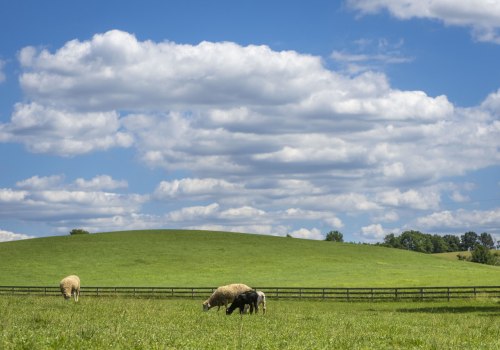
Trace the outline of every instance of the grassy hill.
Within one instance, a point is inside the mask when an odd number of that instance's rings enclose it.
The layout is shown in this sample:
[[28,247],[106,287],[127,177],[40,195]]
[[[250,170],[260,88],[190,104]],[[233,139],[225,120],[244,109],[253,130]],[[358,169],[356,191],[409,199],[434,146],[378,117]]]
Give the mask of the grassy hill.
[[496,267],[445,259],[435,256],[382,247],[236,233],[174,230],[148,230],[51,237],[0,243],[0,285],[55,285],[65,275],[78,274],[85,286],[213,286],[235,282],[241,282],[255,286],[365,287],[492,285],[500,285],[500,268]]
[[459,254],[463,256],[469,257],[471,256],[471,252],[469,251],[457,251],[459,252],[455,252],[437,253],[433,254],[436,256],[450,260],[457,260],[457,255]]

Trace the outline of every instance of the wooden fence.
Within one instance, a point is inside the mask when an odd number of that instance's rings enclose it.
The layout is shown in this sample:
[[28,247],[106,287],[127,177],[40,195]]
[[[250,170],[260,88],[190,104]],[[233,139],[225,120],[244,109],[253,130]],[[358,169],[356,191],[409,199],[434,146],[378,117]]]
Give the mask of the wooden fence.
[[[290,287],[254,287],[264,292],[269,299],[323,300],[340,301],[377,301],[430,300],[445,300],[475,298],[479,297],[490,298],[500,298],[500,286],[472,286],[468,287],[415,287],[381,288],[312,288]],[[205,300],[217,288],[213,287],[88,287],[81,287],[81,296],[103,297],[108,296],[114,296],[142,298],[177,298]],[[61,292],[57,286],[0,286],[0,295],[15,295],[60,296]]]

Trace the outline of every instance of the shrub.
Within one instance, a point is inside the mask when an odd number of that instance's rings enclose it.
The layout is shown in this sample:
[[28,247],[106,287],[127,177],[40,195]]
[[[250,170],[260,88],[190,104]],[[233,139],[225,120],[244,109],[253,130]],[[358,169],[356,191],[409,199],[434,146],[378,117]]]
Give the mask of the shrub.
[[491,254],[488,248],[480,244],[476,244],[475,248],[474,249],[471,254],[471,261],[473,262],[492,265],[494,264],[494,258],[493,254]]
[[457,255],[458,260],[460,260],[467,261],[468,259],[468,257],[467,256],[460,253],[458,254]]
[[89,232],[85,230],[81,229],[74,229],[70,231],[70,235],[87,234],[89,234]]
[[330,231],[326,236],[325,241],[339,242],[343,242],[343,235],[341,232],[337,231]]

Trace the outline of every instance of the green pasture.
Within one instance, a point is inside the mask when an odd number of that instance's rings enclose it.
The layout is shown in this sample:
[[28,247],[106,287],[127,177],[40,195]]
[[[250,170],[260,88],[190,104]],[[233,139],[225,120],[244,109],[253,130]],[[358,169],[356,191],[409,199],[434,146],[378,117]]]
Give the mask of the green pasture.
[[269,300],[266,314],[243,315],[235,314],[227,317],[223,311],[211,310],[205,313],[201,309],[201,300],[135,299],[109,298],[81,298],[78,303],[65,301],[62,297],[24,297],[0,296],[0,348],[5,350],[16,349],[253,349],[473,349],[500,349],[500,302],[493,299],[439,302],[337,303],[339,302]]
[[457,255],[459,254],[466,257],[470,257],[471,256],[471,252],[469,251],[458,251],[460,252],[455,252],[437,253],[433,255],[439,257],[444,258],[450,260],[456,260],[458,259]]
[[0,243],[0,285],[39,286],[57,285],[62,277],[71,274],[79,274],[83,286],[183,286],[210,287],[239,282],[253,286],[348,287],[388,287],[500,285],[500,267],[447,259],[437,256],[377,246],[309,240],[248,234],[220,232],[169,230],[134,231],[51,237]]

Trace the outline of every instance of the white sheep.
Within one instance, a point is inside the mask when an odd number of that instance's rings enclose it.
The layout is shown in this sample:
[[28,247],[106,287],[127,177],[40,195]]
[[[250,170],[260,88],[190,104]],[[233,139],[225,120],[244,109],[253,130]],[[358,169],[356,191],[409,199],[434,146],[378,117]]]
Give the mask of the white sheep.
[[266,297],[263,291],[257,291],[258,297],[257,304],[258,306],[262,304],[263,305],[262,309],[264,314],[266,313]]
[[236,297],[240,294],[247,291],[252,290],[252,288],[244,284],[228,284],[230,285],[221,286],[216,289],[213,293],[203,304],[203,310],[207,311],[211,308],[217,306],[220,311],[220,306],[224,305],[227,310],[228,304],[233,302]]
[[60,288],[61,292],[66,300],[70,299],[73,294],[74,298],[74,299],[77,303],[80,292],[80,280],[78,276],[74,275],[70,275],[62,279],[60,283]]

